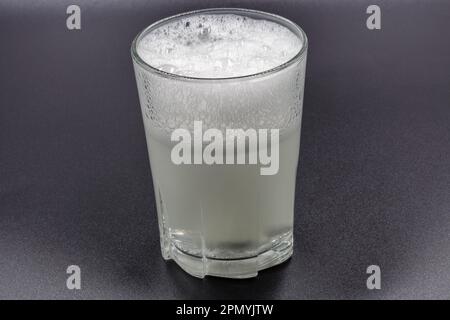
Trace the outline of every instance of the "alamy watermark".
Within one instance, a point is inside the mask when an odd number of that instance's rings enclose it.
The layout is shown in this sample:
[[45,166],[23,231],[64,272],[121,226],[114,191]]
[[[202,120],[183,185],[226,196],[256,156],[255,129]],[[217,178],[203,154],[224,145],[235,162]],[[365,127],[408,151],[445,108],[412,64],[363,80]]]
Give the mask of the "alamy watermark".
[[279,167],[279,129],[225,129],[225,135],[221,129],[209,128],[203,132],[203,125],[202,121],[194,121],[193,135],[189,130],[182,128],[176,129],[171,133],[171,142],[179,142],[172,148],[171,155],[171,160],[175,165],[188,164],[204,164],[208,165],[219,164],[235,164],[242,165],[246,164],[253,165],[257,164],[261,165],[260,170],[260,175],[273,175],[278,173]]
[[69,5],[66,10],[66,13],[69,15],[66,20],[66,25],[67,29],[72,30],[80,30],[81,28],[81,10],[79,6],[77,5]]
[[369,290],[377,289],[381,289],[381,270],[379,266],[377,265],[371,265],[367,267],[366,272],[366,273],[371,275],[367,278],[366,285]]
[[69,290],[73,290],[75,289],[77,290],[81,289],[81,270],[79,266],[75,265],[71,265],[67,267],[66,272],[69,276],[66,281],[66,286]]
[[369,30],[377,30],[381,29],[381,10],[379,6],[377,5],[371,5],[367,7],[366,12],[366,13],[371,15],[366,19],[366,25]]

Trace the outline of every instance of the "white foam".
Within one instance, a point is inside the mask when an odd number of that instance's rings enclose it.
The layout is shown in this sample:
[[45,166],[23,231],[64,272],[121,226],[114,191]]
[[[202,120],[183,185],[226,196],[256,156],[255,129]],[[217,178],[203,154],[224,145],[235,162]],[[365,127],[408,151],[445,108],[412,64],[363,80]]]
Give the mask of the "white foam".
[[155,68],[171,73],[186,76],[205,78],[218,78],[244,76],[269,70],[290,60],[301,50],[302,42],[296,35],[285,27],[266,20],[258,20],[231,14],[203,14],[179,19],[161,26],[148,34],[138,43],[137,52],[144,61]]

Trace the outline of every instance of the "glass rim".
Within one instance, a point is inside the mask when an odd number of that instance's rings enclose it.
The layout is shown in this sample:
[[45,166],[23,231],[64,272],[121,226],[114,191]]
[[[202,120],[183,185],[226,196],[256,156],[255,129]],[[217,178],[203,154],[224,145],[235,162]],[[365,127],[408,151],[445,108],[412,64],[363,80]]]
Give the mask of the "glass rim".
[[[210,8],[185,12],[167,17],[157,21],[147,27],[137,34],[132,43],[131,48],[131,54],[134,62],[149,72],[155,73],[163,77],[175,80],[194,81],[206,81],[211,82],[235,80],[242,80],[253,79],[266,76],[278,72],[287,68],[296,62],[302,60],[306,55],[308,44],[308,40],[306,35],[302,28],[292,21],[288,19],[278,15],[262,11],[242,8]],[[285,62],[270,69],[259,72],[239,76],[214,78],[208,77],[194,77],[181,75],[164,71],[156,68],[145,62],[139,55],[137,51],[137,46],[140,40],[151,31],[173,20],[189,16],[197,15],[206,13],[225,13],[241,15],[252,14],[259,17],[279,24],[287,28],[295,34],[302,42],[302,46],[295,56]]]

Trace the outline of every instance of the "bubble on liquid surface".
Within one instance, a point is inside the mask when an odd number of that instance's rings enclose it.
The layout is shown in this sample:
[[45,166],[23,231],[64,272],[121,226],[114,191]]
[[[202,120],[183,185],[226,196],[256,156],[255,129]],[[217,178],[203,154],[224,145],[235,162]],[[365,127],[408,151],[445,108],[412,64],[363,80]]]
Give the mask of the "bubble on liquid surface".
[[302,42],[296,35],[284,26],[265,20],[259,20],[232,14],[206,14],[182,18],[165,24],[150,32],[138,43],[137,50],[140,57],[148,64],[163,71],[178,75],[202,78],[223,78],[249,75],[269,70],[278,66],[292,59],[302,49]]

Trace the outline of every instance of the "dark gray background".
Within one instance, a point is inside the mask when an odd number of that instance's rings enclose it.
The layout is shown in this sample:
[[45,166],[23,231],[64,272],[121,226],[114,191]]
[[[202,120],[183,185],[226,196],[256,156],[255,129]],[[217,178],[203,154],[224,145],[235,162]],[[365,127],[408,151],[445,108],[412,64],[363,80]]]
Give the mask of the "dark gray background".
[[[207,298],[307,298],[450,298],[450,41],[450,1],[411,0],[407,1],[183,1],[179,0],[89,1],[23,1],[1,0],[0,12],[0,298]],[[163,17],[192,9],[223,6],[260,9],[285,16],[303,27],[310,40],[303,119],[301,154],[298,176],[295,218],[295,254],[289,262],[261,273],[257,278],[241,281],[211,278],[200,280],[187,275],[173,263],[165,263],[160,255],[156,214],[144,134],[129,49],[133,37],[146,26]],[[67,5],[80,4],[82,12],[82,31],[68,31],[65,26]],[[370,32],[365,25],[368,4],[379,4],[382,10],[382,30]],[[380,264],[382,271],[382,291],[366,290],[366,266]],[[82,291],[66,290],[66,269],[72,263],[82,268]]]

